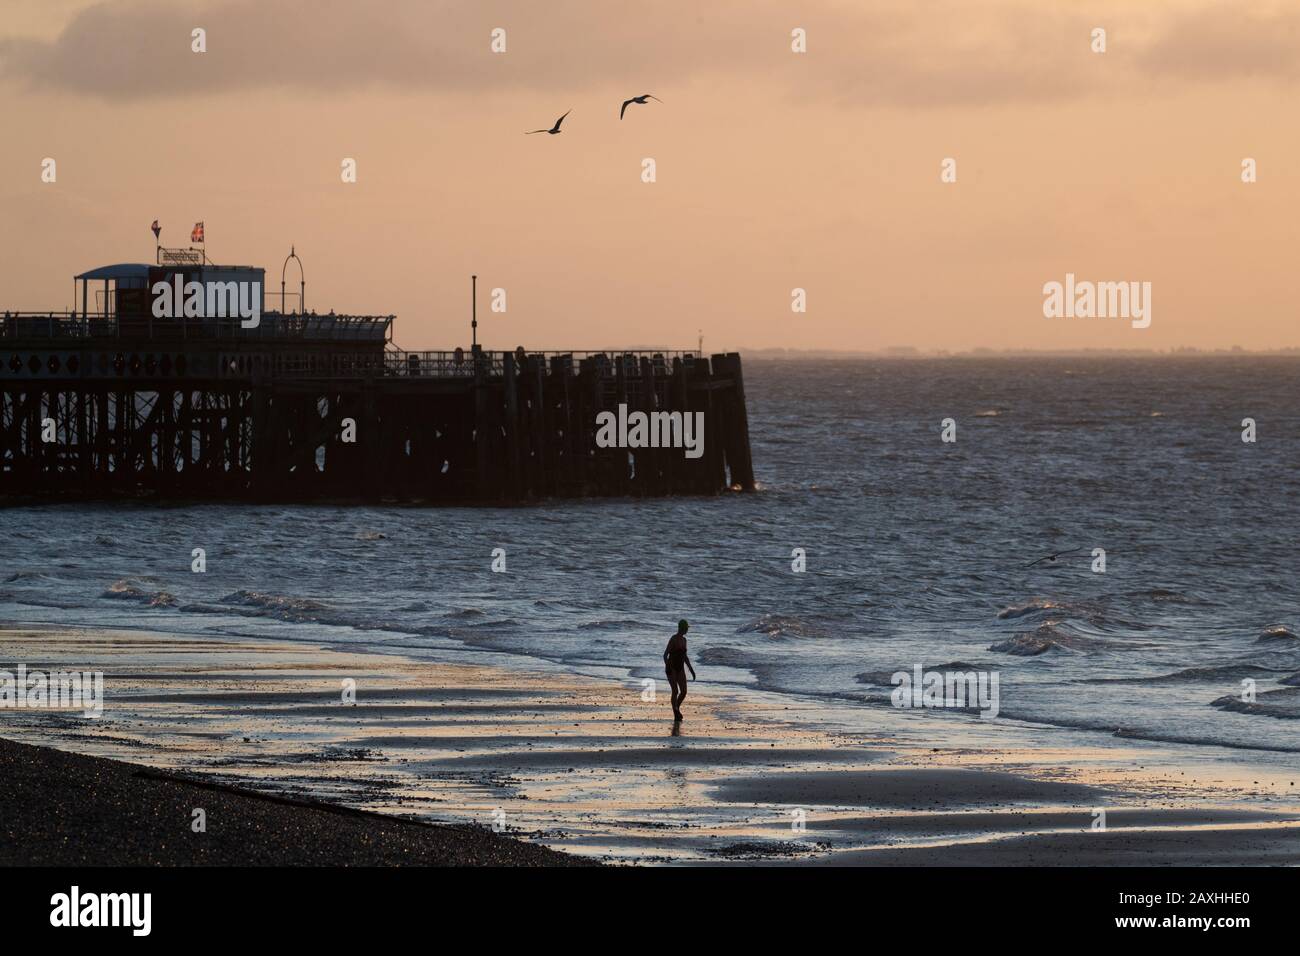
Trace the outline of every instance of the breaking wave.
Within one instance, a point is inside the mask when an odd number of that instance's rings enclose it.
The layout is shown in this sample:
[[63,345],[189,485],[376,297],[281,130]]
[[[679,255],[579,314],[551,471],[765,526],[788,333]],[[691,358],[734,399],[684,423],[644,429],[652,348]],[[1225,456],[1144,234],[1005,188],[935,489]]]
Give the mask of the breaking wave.
[[1219,709],[1235,713],[1292,720],[1300,718],[1300,687],[1289,687],[1258,693],[1253,701],[1243,700],[1239,695],[1229,695],[1215,699],[1211,704]]
[[1058,650],[1079,653],[1102,649],[1112,646],[1111,642],[1070,633],[1050,623],[1043,623],[1035,631],[1019,632],[1006,640],[990,645],[988,650],[1018,656],[1035,656]]
[[315,622],[328,623],[323,616],[331,610],[325,604],[308,599],[273,594],[252,590],[242,589],[225,596],[221,600],[221,604],[251,609],[282,620],[294,622]]
[[1300,641],[1300,637],[1289,629],[1281,625],[1275,625],[1264,630],[1257,639],[1256,643],[1274,644]]
[[178,602],[175,597],[167,591],[150,587],[140,579],[120,579],[111,584],[100,596],[106,598],[133,601],[153,607],[176,607]]

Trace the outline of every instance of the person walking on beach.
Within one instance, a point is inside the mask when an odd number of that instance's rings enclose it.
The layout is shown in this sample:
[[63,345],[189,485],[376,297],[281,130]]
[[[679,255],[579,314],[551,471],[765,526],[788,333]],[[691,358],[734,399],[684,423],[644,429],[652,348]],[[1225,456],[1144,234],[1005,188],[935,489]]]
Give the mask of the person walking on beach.
[[679,621],[677,632],[670,638],[663,655],[667,678],[672,692],[672,705],[675,721],[680,722],[683,718],[680,707],[687,694],[687,680],[685,674],[686,669],[690,669],[691,679],[697,679],[696,674],[687,654],[687,643],[685,635],[689,627],[687,620],[683,619]]

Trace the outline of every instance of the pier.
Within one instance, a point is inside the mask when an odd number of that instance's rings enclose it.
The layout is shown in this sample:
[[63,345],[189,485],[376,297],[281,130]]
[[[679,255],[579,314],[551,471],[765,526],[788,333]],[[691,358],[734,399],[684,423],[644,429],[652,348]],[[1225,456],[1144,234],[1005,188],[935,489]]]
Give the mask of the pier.
[[[484,504],[599,496],[707,495],[754,488],[741,360],[736,353],[490,351],[477,345],[452,351],[403,351],[392,343],[394,317],[263,310],[255,328],[234,317],[157,317],[152,306],[155,283],[211,279],[218,268],[192,261],[158,265],[122,264],[77,275],[81,309],[55,313],[0,312],[0,501],[134,497],[194,500],[308,501],[313,500]],[[678,448],[603,448],[596,445],[597,415],[623,404],[633,411],[703,413],[704,453],[692,460]],[[219,278],[259,276],[261,268],[221,268]]]

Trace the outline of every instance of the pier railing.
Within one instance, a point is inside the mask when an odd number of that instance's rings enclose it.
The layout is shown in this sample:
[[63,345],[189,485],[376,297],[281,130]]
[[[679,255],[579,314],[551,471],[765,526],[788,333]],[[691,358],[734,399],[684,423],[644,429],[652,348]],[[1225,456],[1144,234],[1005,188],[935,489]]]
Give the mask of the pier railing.
[[477,364],[489,376],[504,375],[506,355],[515,356],[516,368],[521,368],[523,358],[539,360],[548,371],[577,375],[585,360],[591,360],[600,372],[602,378],[616,378],[621,364],[626,378],[640,378],[642,374],[642,358],[648,358],[654,375],[671,375],[675,358],[680,358],[686,368],[694,364],[695,356],[693,352],[649,350],[619,352],[559,351],[508,352],[483,350],[476,354],[463,351],[410,351],[391,349],[385,353],[385,374],[389,376],[410,377],[474,377]]
[[79,314],[52,312],[21,312],[7,311],[0,314],[0,338],[32,338],[71,339],[86,338],[103,334],[116,334],[114,324],[112,333],[107,331],[112,320],[107,320],[99,317],[83,319]]
[[671,376],[677,363],[689,371],[698,360],[694,352],[668,349],[543,351],[470,349],[409,351],[391,345],[394,316],[380,316],[265,312],[255,327],[243,328],[239,317],[205,318],[200,317],[160,318],[140,313],[87,315],[73,312],[7,312],[0,313],[0,350],[13,351],[8,363],[16,369],[34,362],[33,373],[43,366],[75,368],[74,360],[61,353],[82,350],[120,352],[118,362],[132,363],[136,351],[144,368],[155,351],[165,354],[179,349],[228,353],[241,375],[245,366],[279,379],[377,378],[444,379],[503,378],[510,363],[520,375],[529,363],[538,363],[549,374],[577,375],[584,367],[594,367],[601,381]]
[[338,342],[389,343],[394,316],[318,314],[283,314],[276,312],[261,313],[257,327],[244,328],[239,317],[192,317],[158,318],[148,314],[100,315],[63,312],[10,312],[0,313],[0,339],[48,339],[57,340],[103,338],[142,337],[162,340],[181,339],[271,339]]
[[548,371],[577,375],[584,361],[591,360],[603,379],[617,379],[620,364],[627,379],[642,378],[642,358],[648,358],[653,375],[672,375],[674,359],[681,358],[684,369],[692,367],[696,360],[695,353],[680,351],[566,352],[555,351],[513,352],[482,350],[477,353],[465,350],[443,351],[412,351],[389,349],[383,353],[382,363],[369,357],[339,357],[332,361],[322,361],[312,356],[279,356],[273,372],[278,377],[301,378],[319,378],[378,377],[419,379],[448,378],[474,378],[478,369],[488,378],[504,376],[507,356],[514,356],[516,370],[521,370],[524,358],[540,360]]

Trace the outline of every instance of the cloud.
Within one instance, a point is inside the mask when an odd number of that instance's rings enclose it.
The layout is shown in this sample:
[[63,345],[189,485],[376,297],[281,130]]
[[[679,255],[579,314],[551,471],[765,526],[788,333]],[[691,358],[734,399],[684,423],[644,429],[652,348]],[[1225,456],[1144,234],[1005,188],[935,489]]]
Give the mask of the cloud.
[[1294,80],[1300,75],[1300,11],[1293,7],[1279,7],[1268,13],[1239,4],[1219,4],[1185,12],[1149,44],[1140,67],[1148,73],[1191,80],[1218,81],[1235,78],[1263,76]]
[[[26,83],[30,88],[69,91],[110,99],[159,97],[277,87],[327,93],[377,85],[400,89],[476,92],[549,87],[576,88],[649,73],[674,76],[727,67],[738,50],[740,68],[750,73],[764,56],[755,51],[759,41],[783,50],[781,36],[762,40],[743,0],[723,0],[699,15],[683,4],[670,16],[658,5],[645,15],[624,4],[559,0],[488,5],[424,0],[290,0],[227,0],[184,3],[149,1],[103,4],[82,11],[52,42],[22,37],[0,40],[0,74]],[[489,50],[489,32],[498,25],[507,28],[508,53],[496,56]],[[208,53],[190,51],[192,29],[206,29]]]
[[[717,79],[852,105],[919,107],[1065,99],[1091,93],[1120,95],[1135,85],[1165,78],[1183,83],[1266,77],[1290,82],[1300,74],[1300,11],[1284,8],[1247,14],[1229,0],[1198,7],[1120,4],[1085,12],[1021,0],[976,5],[960,0],[896,0],[868,5],[810,0],[796,8],[769,0],[662,0],[643,6],[597,0],[557,0],[467,4],[432,0],[191,0],[121,0],[84,9],[52,40],[23,37],[0,38],[0,76],[32,90],[60,91],[119,101],[281,88],[325,95],[376,86],[451,94],[545,89],[558,91]],[[1109,23],[1112,36],[1103,69],[1088,51],[1089,30]],[[798,58],[788,49],[793,26],[806,27],[810,52]],[[496,56],[489,51],[489,31],[499,25],[507,30],[508,53]],[[189,39],[195,26],[207,30],[208,53],[192,54]]]

